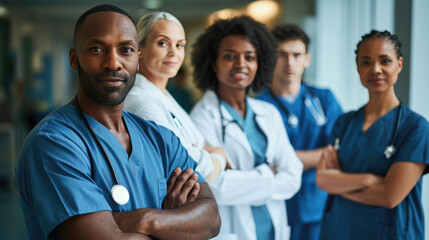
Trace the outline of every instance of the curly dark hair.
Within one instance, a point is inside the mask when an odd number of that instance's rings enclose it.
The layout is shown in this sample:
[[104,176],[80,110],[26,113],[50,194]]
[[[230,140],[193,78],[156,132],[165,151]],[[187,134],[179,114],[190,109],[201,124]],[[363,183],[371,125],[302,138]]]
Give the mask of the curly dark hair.
[[299,40],[303,42],[305,46],[305,50],[308,54],[308,47],[310,43],[310,40],[308,36],[303,30],[302,28],[295,24],[283,24],[277,26],[273,28],[271,32],[273,36],[279,43],[292,40]]
[[386,30],[384,31],[371,30],[371,32],[362,36],[361,40],[358,43],[355,52],[356,56],[356,60],[357,62],[357,57],[358,51],[362,43],[366,40],[374,38],[382,38],[391,41],[396,51],[396,54],[398,59],[403,56],[402,52],[401,51],[402,44],[399,40],[398,36],[390,33],[390,32]]
[[199,36],[193,47],[193,51],[191,57],[192,64],[194,67],[194,82],[199,89],[203,91],[210,90],[217,91],[218,83],[216,74],[213,70],[212,65],[217,59],[219,46],[223,38],[230,35],[239,35],[247,37],[256,50],[258,64],[258,68],[254,80],[247,90],[251,89],[255,92],[259,92],[271,83],[277,58],[276,53],[277,43],[268,30],[262,23],[256,21],[248,16],[239,16],[231,19],[223,20],[218,20],[205,29],[204,33]]

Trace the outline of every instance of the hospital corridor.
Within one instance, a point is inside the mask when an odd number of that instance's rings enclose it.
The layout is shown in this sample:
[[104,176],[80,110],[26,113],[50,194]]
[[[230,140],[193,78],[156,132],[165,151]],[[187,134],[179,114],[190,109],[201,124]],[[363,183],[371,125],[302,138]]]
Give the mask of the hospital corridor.
[[429,240],[429,89],[427,57],[429,53],[429,0],[65,0],[0,0],[0,239],[16,240],[37,239],[60,239],[65,236],[80,239],[102,238],[251,240],[390,239]]

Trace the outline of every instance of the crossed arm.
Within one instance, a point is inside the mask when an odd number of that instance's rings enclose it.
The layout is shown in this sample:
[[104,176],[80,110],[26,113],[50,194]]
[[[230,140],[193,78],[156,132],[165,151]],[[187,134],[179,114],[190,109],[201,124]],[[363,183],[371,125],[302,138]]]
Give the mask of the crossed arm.
[[151,239],[151,237],[159,239],[208,239],[218,234],[220,227],[220,218],[216,202],[209,188],[207,183],[196,183],[198,176],[190,169],[181,172],[179,168],[175,169],[168,182],[167,186],[167,195],[163,204],[163,210],[146,208],[138,209],[126,212],[117,212],[103,211],[76,216],[69,219],[62,223],[55,229],[55,233],[62,239]]
[[380,176],[370,173],[363,173],[355,174],[342,172],[338,162],[338,158],[337,153],[332,146],[327,146],[324,151],[317,167],[317,185],[322,189],[332,194],[338,194],[350,200],[363,204],[374,206],[379,206],[389,208],[393,208],[400,204],[416,184],[420,178],[424,170],[426,165],[422,163],[406,162],[399,162],[393,163],[385,176]]

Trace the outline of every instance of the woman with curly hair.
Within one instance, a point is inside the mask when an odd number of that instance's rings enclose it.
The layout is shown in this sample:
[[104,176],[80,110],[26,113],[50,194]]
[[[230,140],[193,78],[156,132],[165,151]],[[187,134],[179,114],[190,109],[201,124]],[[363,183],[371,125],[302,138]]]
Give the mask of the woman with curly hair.
[[358,110],[347,113],[339,117],[334,126],[330,143],[336,145],[336,149],[332,146],[328,146],[322,155],[317,171],[317,183],[319,187],[330,193],[325,209],[320,238],[332,240],[339,239],[424,239],[424,219],[421,200],[422,189],[422,175],[429,172],[429,124],[425,119],[400,102],[394,91],[394,86],[402,69],[403,60],[400,43],[397,36],[387,31],[373,31],[363,36],[357,46],[356,53],[357,70],[362,84],[369,92],[369,102]]
[[192,60],[195,69],[194,80],[199,89],[206,92],[204,96],[191,112],[191,118],[204,135],[207,144],[213,147],[222,147],[226,152],[231,168],[221,173],[217,179],[209,184],[219,205],[222,221],[220,239],[247,239],[251,240],[288,239],[289,237],[284,200],[292,197],[299,190],[303,166],[290,144],[280,114],[276,108],[270,104],[247,96],[250,91],[257,92],[270,83],[276,60],[276,42],[264,25],[246,16],[242,16],[227,20],[219,20],[208,27],[195,43]]

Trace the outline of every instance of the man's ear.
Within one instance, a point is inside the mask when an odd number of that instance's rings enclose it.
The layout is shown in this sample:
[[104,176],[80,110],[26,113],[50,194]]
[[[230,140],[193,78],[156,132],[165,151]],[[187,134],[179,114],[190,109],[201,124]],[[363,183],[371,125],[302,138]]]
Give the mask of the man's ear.
[[76,50],[72,48],[71,48],[69,52],[69,56],[70,64],[71,67],[76,70],[78,69],[78,61],[76,53]]
[[311,54],[310,53],[306,53],[305,56],[306,61],[305,59],[305,66],[304,64],[305,68],[306,68],[310,66],[311,58]]

